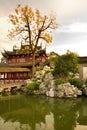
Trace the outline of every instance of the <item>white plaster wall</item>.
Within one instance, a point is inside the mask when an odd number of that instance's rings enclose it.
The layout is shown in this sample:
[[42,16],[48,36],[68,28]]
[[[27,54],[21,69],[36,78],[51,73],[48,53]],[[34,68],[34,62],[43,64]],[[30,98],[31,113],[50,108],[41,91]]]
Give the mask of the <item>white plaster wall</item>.
[[83,67],[83,80],[86,80],[87,78],[87,67]]

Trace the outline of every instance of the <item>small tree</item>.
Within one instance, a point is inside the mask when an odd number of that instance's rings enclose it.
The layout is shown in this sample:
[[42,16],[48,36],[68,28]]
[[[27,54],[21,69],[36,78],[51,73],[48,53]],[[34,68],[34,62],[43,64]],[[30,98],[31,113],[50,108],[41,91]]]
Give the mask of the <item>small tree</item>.
[[32,8],[27,5],[23,7],[22,8],[20,4],[19,4],[15,10],[15,14],[13,14],[9,15],[9,18],[13,26],[13,27],[9,32],[9,34],[10,38],[15,37],[19,38],[22,40],[20,41],[28,42],[30,48],[32,53],[32,77],[34,74],[35,60],[35,56],[37,49],[38,46],[41,42],[41,40],[46,42],[44,43],[51,43],[52,41],[52,36],[51,31],[52,29],[56,29],[58,25],[57,25],[55,16],[51,15],[47,16],[46,15],[42,16],[39,10],[37,8],[34,12],[32,9]]
[[50,65],[53,69],[54,68],[55,62],[58,56],[58,54],[54,52],[50,52],[49,57]]
[[67,77],[68,76],[70,72],[75,74],[76,73],[78,72],[79,67],[78,62],[78,58],[77,54],[69,51],[66,51],[68,52],[64,55],[58,57],[55,63],[55,67],[53,73],[55,75],[64,76],[62,77]]

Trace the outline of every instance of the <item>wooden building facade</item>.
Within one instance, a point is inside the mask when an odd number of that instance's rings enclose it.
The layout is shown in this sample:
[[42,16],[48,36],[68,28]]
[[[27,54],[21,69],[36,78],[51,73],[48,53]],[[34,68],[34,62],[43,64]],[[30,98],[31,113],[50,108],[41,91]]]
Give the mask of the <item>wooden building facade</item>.
[[[6,51],[6,50],[2,53],[3,57],[4,64],[3,62],[1,62],[0,67],[0,80],[3,80],[5,82],[13,80],[15,81],[16,80],[25,80],[31,78],[32,74],[31,76],[32,70],[32,55],[31,51],[29,47],[29,45],[21,45],[21,47],[22,48],[18,49],[13,48],[13,51]],[[35,66],[42,64],[45,62],[46,62],[47,58],[46,52],[45,49],[42,49],[41,46],[38,46],[38,47],[35,58]]]

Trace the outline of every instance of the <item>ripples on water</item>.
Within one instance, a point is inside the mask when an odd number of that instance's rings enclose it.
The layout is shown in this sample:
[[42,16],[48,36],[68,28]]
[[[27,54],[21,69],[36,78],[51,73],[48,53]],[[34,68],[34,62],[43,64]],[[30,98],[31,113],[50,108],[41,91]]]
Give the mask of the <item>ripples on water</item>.
[[22,95],[17,95],[19,96],[12,96],[4,97],[0,97],[0,130],[87,130],[87,98],[69,99],[64,99],[50,98],[42,96],[32,96],[26,97]]

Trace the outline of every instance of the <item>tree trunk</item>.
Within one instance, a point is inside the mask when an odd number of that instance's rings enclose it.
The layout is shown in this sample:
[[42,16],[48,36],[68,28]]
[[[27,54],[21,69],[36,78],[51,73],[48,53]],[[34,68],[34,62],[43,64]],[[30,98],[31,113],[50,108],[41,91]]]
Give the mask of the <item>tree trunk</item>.
[[35,52],[32,57],[32,79],[34,77],[35,71]]

